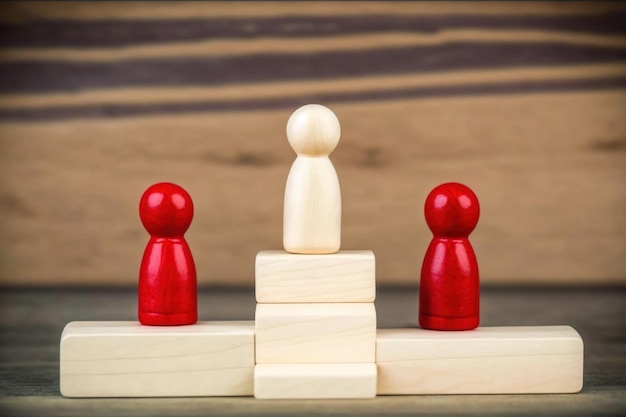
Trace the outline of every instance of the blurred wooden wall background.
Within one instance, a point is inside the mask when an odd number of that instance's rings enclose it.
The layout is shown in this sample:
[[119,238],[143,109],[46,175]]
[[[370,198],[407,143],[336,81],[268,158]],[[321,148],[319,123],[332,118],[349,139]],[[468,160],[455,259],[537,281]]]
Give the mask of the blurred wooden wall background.
[[472,237],[485,283],[626,283],[626,7],[617,3],[396,3],[392,2],[342,3],[4,3],[0,5],[0,284],[135,284],[140,258],[148,238],[138,219],[137,202],[144,189],[155,181],[173,181],[187,188],[196,203],[196,216],[188,235],[202,284],[252,284],[256,251],[281,247],[283,189],[294,155],[285,138],[285,123],[294,108],[316,101],[334,109],[342,124],[343,138],[332,156],[343,190],[343,248],[374,250],[377,255],[379,284],[415,284],[430,234],[423,221],[422,204],[429,190],[443,181],[460,181],[474,188],[481,201],[482,218]]

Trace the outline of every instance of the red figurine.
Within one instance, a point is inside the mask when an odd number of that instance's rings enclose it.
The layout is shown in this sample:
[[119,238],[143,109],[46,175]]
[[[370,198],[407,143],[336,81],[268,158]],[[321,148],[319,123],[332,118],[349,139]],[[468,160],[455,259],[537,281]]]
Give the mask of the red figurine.
[[426,221],[434,236],[425,254],[421,272],[419,315],[419,323],[422,328],[434,330],[471,330],[479,325],[479,277],[477,261],[468,237],[478,223],[480,209],[478,199],[472,190],[463,184],[455,183],[445,183],[434,188],[427,197],[424,208]]
[[141,221],[151,237],[145,250],[141,264],[139,278],[138,311],[139,321],[145,325],[167,326],[194,324],[197,320],[197,283],[195,266],[190,249],[183,235],[190,226],[193,216],[193,203],[191,197],[183,188],[171,183],[159,183],[153,185],[146,190],[141,198],[139,208]]

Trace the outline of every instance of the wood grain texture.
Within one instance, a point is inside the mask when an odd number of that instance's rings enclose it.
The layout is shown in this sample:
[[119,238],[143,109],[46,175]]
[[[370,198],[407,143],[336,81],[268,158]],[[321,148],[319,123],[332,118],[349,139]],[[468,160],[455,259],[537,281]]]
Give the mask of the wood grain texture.
[[583,341],[578,333],[570,326],[547,326],[543,327],[480,327],[474,331],[446,332],[418,329],[383,329],[378,331],[377,341],[378,393],[383,395],[450,394],[488,394],[575,393],[581,391],[583,384]]
[[493,94],[505,87],[521,83],[528,86],[541,82],[554,84],[569,82],[571,86],[585,82],[618,79],[626,72],[626,64],[612,63],[565,66],[466,70],[468,71],[421,74],[401,74],[386,76],[373,76],[345,79],[284,81],[277,83],[250,83],[239,85],[161,87],[155,88],[128,87],[41,94],[0,94],[0,108],[7,110],[46,109],[75,109],[73,114],[76,119],[76,109],[97,106],[105,106],[109,107],[117,105],[144,107],[155,102],[178,104],[205,103],[209,102],[238,104],[250,99],[265,102],[282,98],[312,97],[318,95],[341,94],[345,95],[362,93],[361,95],[378,93],[379,98],[383,92],[392,92],[401,89],[409,89],[413,90],[430,88],[431,96],[436,96],[455,87],[457,92],[461,88],[471,86],[482,86],[484,92]]
[[255,266],[255,290],[257,303],[336,303],[373,302],[376,294],[376,274],[375,257],[373,251],[342,251],[329,255],[313,255],[291,254],[281,251],[262,251],[257,254]]
[[109,62],[118,60],[175,57],[242,56],[246,54],[307,53],[319,51],[365,50],[375,48],[444,44],[454,42],[488,43],[497,37],[498,41],[512,44],[521,42],[530,43],[557,43],[603,47],[624,48],[626,44],[626,37],[601,34],[575,33],[569,32],[561,33],[546,29],[522,29],[518,30],[486,29],[462,29],[447,29],[434,34],[410,33],[357,34],[326,38],[269,39],[265,38],[237,40],[230,39],[160,44],[144,44],[118,48],[114,47],[84,48],[67,46],[54,48],[38,47],[31,47],[27,49],[17,47],[4,49],[0,55],[0,62],[39,61],[100,62]]
[[256,352],[256,364],[329,363],[373,363],[375,359],[376,331],[376,311],[373,303],[320,303],[316,304],[257,304],[255,318]]
[[[459,29],[481,27],[488,29],[550,28],[565,32],[576,32],[623,33],[623,28],[619,24],[624,15],[624,11],[615,10],[611,12],[589,13],[583,16],[569,15],[552,16],[548,15],[540,16],[508,14],[497,16],[486,14],[440,14],[436,16],[414,13],[385,15],[381,14],[372,16],[356,12],[351,15],[335,16],[310,14],[306,16],[242,16],[177,19],[148,19],[86,20],[82,21],[48,18],[4,24],[0,22],[0,27],[5,34],[2,39],[2,47],[106,47],[186,41],[190,42],[210,38],[244,39],[265,36],[274,38],[320,36],[333,36],[363,33],[408,32],[434,32],[447,28]],[[79,31],[82,36],[75,36]]]
[[468,2],[457,4],[427,1],[412,4],[398,1],[375,1],[359,2],[356,10],[353,2],[308,2],[304,4],[292,4],[274,1],[259,3],[240,4],[229,2],[214,2],[207,4],[196,2],[186,2],[183,8],[179,3],[158,3],[148,6],[139,2],[128,2],[122,9],[117,2],[105,1],[93,5],[64,1],[52,2],[7,2],[6,9],[2,16],[3,20],[11,22],[20,22],[41,19],[49,19],[89,21],[123,19],[184,19],[206,17],[276,16],[327,15],[353,15],[357,12],[366,15],[410,14],[427,15],[467,15],[496,15],[505,14],[536,15],[579,15],[598,14],[623,10],[625,6],[617,2],[595,1],[568,3],[558,3],[547,1],[534,2],[529,4],[514,2],[494,2],[485,4],[473,2]]
[[388,2],[290,4],[286,3],[108,3],[95,5],[35,2],[2,4],[0,32],[0,230],[4,238],[0,252],[0,283],[20,285],[51,284],[110,285],[134,283],[144,241],[133,203],[151,182],[174,181],[189,189],[199,210],[188,238],[193,249],[201,285],[253,285],[254,255],[264,248],[280,247],[281,217],[285,180],[294,156],[285,146],[284,127],[290,113],[306,103],[323,103],[337,112],[343,128],[342,142],[332,157],[343,191],[343,248],[371,248],[377,253],[381,285],[416,284],[418,267],[430,236],[418,213],[428,190],[442,181],[466,182],[480,194],[486,212],[473,240],[484,282],[547,283],[623,283],[626,275],[624,205],[626,95],[624,5],[616,3],[410,3]]
[[[624,92],[590,92],[419,99],[384,103],[349,103],[333,106],[344,124],[344,138],[332,157],[343,185],[343,248],[368,248],[376,252],[379,283],[417,283],[420,262],[431,236],[419,213],[425,197],[432,187],[448,180],[463,180],[481,196],[483,215],[472,242],[478,258],[482,282],[552,283],[623,282],[626,271],[623,254],[626,225],[621,209],[626,202],[623,184],[625,161]],[[145,233],[136,214],[136,200],[149,184],[166,179],[183,185],[193,197],[197,214],[187,239],[193,250],[200,284],[254,284],[254,256],[263,248],[281,247],[284,184],[293,157],[282,133],[290,111],[274,110],[260,112],[90,120],[45,123],[5,123],[0,136],[2,182],[0,228],[5,237],[0,254],[0,275],[4,284],[69,283],[85,285],[135,283],[138,261],[145,246]],[[176,137],[186,146],[171,150],[171,137]],[[387,131],[390,125],[399,127],[391,137]],[[254,206],[242,200],[242,195],[254,200]],[[382,221],[379,213],[394,213]],[[32,253],[39,253],[38,262],[32,262]],[[264,137],[266,141],[250,141],[254,137]],[[224,140],[207,141],[208,136]]]
[[352,364],[261,364],[255,366],[254,375],[254,393],[256,399],[351,399],[374,398],[376,394],[377,368],[375,363],[354,363]]
[[253,395],[254,345],[254,323],[247,321],[227,322],[201,322],[190,326],[158,327],[141,325],[137,322],[72,322],[65,327],[61,336],[60,359],[60,388],[62,396],[71,397],[161,397],[184,396],[232,396]]
[[[490,43],[451,42],[438,45],[417,46],[348,51],[327,51],[298,54],[250,54],[243,56],[225,56],[218,60],[213,57],[185,58],[180,57],[137,60],[121,60],[113,62],[93,62],[33,61],[5,62],[0,65],[0,91],[14,94],[60,92],[85,89],[120,88],[130,86],[153,87],[165,86],[172,87],[235,85],[249,82],[270,83],[308,79],[346,78],[379,75],[398,75],[408,73],[428,73],[457,70],[474,70],[484,68],[486,60],[494,69],[527,66],[581,65],[592,63],[603,64],[626,61],[626,49],[602,46],[593,47],[586,45],[494,42]],[[50,78],[37,78],[41,72],[46,72]],[[433,59],[420,59],[428,55]]]

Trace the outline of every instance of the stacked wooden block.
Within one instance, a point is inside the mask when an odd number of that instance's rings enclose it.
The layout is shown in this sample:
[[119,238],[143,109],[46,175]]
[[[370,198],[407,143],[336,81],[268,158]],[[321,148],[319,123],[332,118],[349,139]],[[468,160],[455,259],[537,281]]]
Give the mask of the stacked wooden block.
[[444,332],[415,328],[393,329],[379,329],[377,339],[378,395],[492,394],[569,393],[580,392],[583,384],[583,342],[579,334],[571,326],[511,326],[507,327],[480,327],[474,330],[455,332]]
[[100,322],[70,322],[65,328],[61,337],[60,376],[60,392],[67,397],[161,397],[184,396],[236,396],[253,395],[254,345],[254,323],[250,321],[201,322],[188,326],[146,326],[134,321]]
[[256,263],[256,358],[254,393],[256,398],[371,398],[376,396],[377,376],[375,360],[376,330],[375,291],[375,257],[372,251],[341,251],[331,254],[296,254],[283,251],[264,251],[257,254]]

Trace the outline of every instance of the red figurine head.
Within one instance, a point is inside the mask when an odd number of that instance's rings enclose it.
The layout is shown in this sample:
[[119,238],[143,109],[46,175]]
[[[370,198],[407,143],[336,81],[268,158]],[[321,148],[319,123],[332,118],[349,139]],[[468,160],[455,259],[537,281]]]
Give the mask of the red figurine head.
[[426,200],[424,208],[426,221],[428,226],[435,236],[450,237],[467,237],[474,229],[478,222],[480,211],[478,199],[472,190],[463,184],[451,182],[439,185],[431,191]]
[[194,209],[192,200],[189,194],[181,187],[175,184],[163,182],[152,185],[145,191],[141,198],[139,208],[140,216],[142,223],[150,235],[164,237],[174,237],[181,236],[186,232],[190,225],[193,218]]

